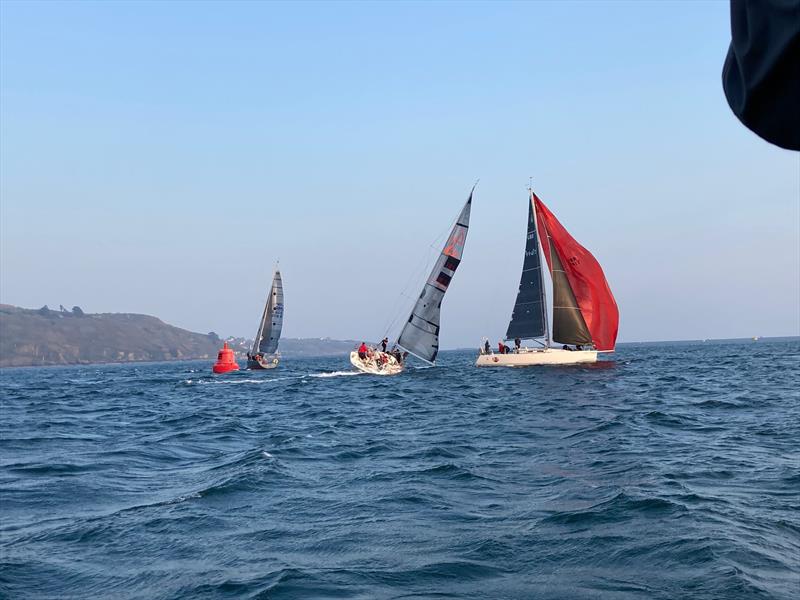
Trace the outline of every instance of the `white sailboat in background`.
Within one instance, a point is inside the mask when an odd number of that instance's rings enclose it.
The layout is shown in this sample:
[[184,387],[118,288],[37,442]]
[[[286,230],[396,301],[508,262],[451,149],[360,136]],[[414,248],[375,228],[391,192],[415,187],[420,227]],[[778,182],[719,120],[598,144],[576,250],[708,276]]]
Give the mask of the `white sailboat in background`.
[[247,369],[270,369],[278,367],[280,356],[277,350],[282,328],[284,300],[281,272],[276,267],[272,283],[252,349],[247,355]]
[[396,342],[397,351],[387,352],[371,349],[366,352],[353,351],[350,356],[351,364],[361,371],[384,375],[400,373],[403,369],[406,355],[410,354],[431,365],[435,364],[439,348],[440,313],[442,300],[461,261],[469,225],[472,198],[474,190],[474,186],[458,217],[444,246]]
[[[575,240],[534,193],[530,190],[527,239],[519,290],[505,339],[519,341],[523,339],[536,340],[538,347],[530,348],[520,346],[510,352],[493,353],[487,341],[476,361],[476,366],[517,366],[592,363],[597,361],[598,352],[610,352],[614,350],[619,318],[617,306],[601,267],[592,254]],[[553,293],[552,339],[548,327],[546,302],[541,252],[545,255],[552,281]],[[552,342],[563,344],[562,348],[553,347]]]

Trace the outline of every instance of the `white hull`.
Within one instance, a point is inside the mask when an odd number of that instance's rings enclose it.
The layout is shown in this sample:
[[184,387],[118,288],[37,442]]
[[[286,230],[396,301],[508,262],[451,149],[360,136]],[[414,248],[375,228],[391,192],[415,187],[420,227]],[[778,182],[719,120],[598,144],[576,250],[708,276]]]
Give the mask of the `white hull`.
[[478,356],[475,365],[482,367],[518,367],[540,365],[565,365],[593,363],[597,362],[598,351],[592,350],[578,350],[572,351],[554,348],[540,349],[534,349],[522,348],[519,353],[501,354],[482,354]]
[[[365,360],[360,359],[357,352],[350,352],[350,361],[353,366],[363,372],[378,375],[391,375],[400,373],[403,369],[403,365],[397,361],[394,357],[389,354],[378,351],[372,351],[372,357],[369,357]],[[386,360],[382,365],[380,359],[386,357]]]

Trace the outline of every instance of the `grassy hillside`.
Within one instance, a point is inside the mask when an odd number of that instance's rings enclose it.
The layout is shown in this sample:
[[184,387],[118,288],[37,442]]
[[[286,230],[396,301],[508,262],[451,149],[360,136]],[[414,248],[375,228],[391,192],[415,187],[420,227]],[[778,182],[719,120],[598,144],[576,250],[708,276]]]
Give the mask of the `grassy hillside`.
[[73,312],[64,312],[45,309],[31,310],[0,304],[0,366],[58,365],[83,363],[213,358],[222,344],[215,334],[199,334],[171,326],[152,316],[136,314],[83,314],[79,309]]

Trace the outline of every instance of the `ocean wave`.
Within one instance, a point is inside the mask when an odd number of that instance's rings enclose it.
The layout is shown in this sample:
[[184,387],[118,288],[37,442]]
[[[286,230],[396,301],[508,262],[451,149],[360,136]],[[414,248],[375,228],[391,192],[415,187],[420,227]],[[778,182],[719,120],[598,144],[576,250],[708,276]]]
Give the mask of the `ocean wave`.
[[310,374],[310,377],[317,378],[329,378],[347,376],[362,375],[366,373],[358,371],[334,371],[332,372],[327,372]]
[[682,513],[688,511],[684,505],[667,499],[651,497],[633,497],[621,492],[612,498],[584,509],[571,511],[560,511],[542,519],[542,523],[569,525],[592,523],[598,523],[628,520],[636,516],[642,516],[646,517]]
[[239,378],[235,379],[206,379],[202,378],[196,379],[186,379],[182,381],[186,385],[231,385],[254,384],[259,384],[272,383],[280,381],[284,381],[293,378],[285,377],[276,377],[268,378],[249,378],[243,379]]
[[482,370],[473,368],[474,353],[444,353],[438,368],[409,369],[403,378],[349,377],[341,358],[287,359],[275,373],[242,372],[218,377],[192,363],[163,363],[111,369],[14,370],[3,373],[3,417],[0,421],[0,486],[3,490],[0,529],[0,596],[13,598],[98,597],[173,599],[190,597],[519,598],[795,598],[800,564],[799,471],[796,466],[798,427],[796,346],[760,344],[737,350],[723,344],[622,346],[613,369]]

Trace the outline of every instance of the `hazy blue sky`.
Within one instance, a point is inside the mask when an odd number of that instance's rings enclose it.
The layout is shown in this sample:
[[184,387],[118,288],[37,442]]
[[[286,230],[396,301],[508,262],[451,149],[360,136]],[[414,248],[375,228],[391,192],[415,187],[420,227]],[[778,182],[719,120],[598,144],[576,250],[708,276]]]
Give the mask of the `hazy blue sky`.
[[[727,2],[399,3],[22,3],[0,2],[0,235],[0,301],[30,307],[79,304],[86,312],[145,312],[191,330],[253,336],[275,260],[280,257],[287,297],[284,335],[379,339],[398,310],[398,297],[431,253],[430,246],[451,224],[475,179],[480,177],[463,263],[443,304],[442,347],[476,345],[483,334],[495,340],[504,333],[518,285],[524,245],[528,176],[542,199],[603,265],[621,310],[621,341],[799,334],[800,324],[800,158],[770,145],[743,128],[727,108],[719,77],[730,36]],[[415,284],[401,300],[404,311],[418,291]]]

